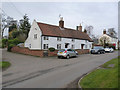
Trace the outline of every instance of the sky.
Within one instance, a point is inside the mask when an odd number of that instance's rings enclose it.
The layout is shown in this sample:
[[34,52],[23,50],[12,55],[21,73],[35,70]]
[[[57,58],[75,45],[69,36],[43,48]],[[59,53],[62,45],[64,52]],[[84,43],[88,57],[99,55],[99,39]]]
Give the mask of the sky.
[[102,35],[103,30],[106,29],[111,28],[115,28],[116,32],[118,32],[118,2],[5,2],[3,3],[2,4],[2,8],[5,12],[8,15],[12,17],[17,20],[23,19],[22,18],[24,14],[27,14],[30,20],[30,23],[32,23],[34,19],[39,22],[47,23],[50,24],[55,25],[59,25],[59,17],[60,13],[63,18],[65,25],[63,25],[67,28],[69,28],[76,29],[76,25],[77,26],[81,23],[83,27],[91,25],[94,27],[93,30],[93,34],[98,35]]

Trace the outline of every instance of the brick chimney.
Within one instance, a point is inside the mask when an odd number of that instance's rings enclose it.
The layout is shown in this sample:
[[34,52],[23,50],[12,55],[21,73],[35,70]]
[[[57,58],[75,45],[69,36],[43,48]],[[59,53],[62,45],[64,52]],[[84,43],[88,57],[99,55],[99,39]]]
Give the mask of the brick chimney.
[[82,32],[82,28],[81,23],[79,27],[78,25],[76,28],[77,30]]
[[88,30],[84,29],[84,33],[87,33],[87,31]]
[[103,32],[103,34],[106,34],[106,29],[104,29]]
[[59,26],[59,27],[64,28],[64,24],[63,17],[60,17]]

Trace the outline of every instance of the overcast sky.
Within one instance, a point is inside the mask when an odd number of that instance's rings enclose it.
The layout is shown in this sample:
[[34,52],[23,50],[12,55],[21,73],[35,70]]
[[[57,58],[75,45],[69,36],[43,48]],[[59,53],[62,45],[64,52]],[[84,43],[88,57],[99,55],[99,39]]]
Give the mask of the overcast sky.
[[118,3],[116,2],[5,2],[7,3],[2,3],[2,8],[6,13],[8,15],[14,18],[15,19],[20,20],[25,13],[29,16],[30,22],[32,23],[35,18],[37,22],[38,21],[45,23],[56,25],[58,25],[59,21],[59,15],[60,13],[63,17],[65,25],[65,27],[76,29],[76,26],[82,23],[83,26],[90,25],[92,25],[94,28],[93,33],[96,35],[101,35],[103,30],[103,29],[114,28],[115,28],[116,31],[118,31]]

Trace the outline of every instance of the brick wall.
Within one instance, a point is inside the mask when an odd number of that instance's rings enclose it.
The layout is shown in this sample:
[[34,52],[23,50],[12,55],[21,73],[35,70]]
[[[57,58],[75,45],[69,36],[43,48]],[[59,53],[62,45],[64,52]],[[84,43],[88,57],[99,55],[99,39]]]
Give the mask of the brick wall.
[[[10,50],[13,52],[25,54],[30,55],[43,57],[44,56],[44,52],[46,51],[42,50],[31,50],[27,48],[25,48],[14,46],[16,47],[14,47]],[[77,49],[79,50],[75,50],[80,54],[84,54],[89,53],[89,50],[88,49],[82,50],[84,49]],[[47,51],[45,52],[48,52],[48,56],[56,56],[58,51],[59,50],[57,50],[53,52]]]
[[77,50],[78,54],[88,54],[89,53],[89,49],[77,49],[76,52]]
[[27,48],[23,48],[15,46],[15,47],[12,48],[11,51],[14,52],[25,54],[30,55],[43,57],[43,50],[31,50]]

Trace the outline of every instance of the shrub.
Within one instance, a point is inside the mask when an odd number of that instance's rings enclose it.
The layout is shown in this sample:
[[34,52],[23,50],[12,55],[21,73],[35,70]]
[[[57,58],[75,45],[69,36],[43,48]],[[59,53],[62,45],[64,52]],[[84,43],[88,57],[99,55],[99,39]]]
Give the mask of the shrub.
[[50,52],[54,52],[55,50],[56,49],[52,47],[50,48],[49,49]]
[[10,51],[11,51],[11,48],[15,46],[14,44],[9,44],[7,50]]
[[2,39],[2,48],[6,47],[7,45],[8,39]]
[[11,51],[11,48],[16,45],[20,43],[20,42],[16,37],[15,39],[9,40],[8,41],[8,49],[6,50]]
[[20,43],[20,40],[16,38],[14,39],[8,40],[8,44],[12,44],[16,45]]

